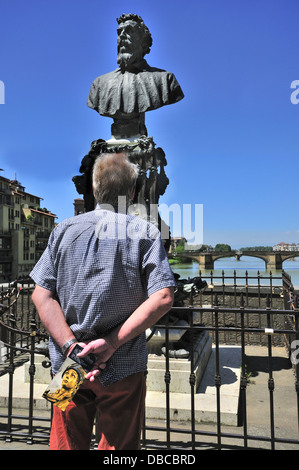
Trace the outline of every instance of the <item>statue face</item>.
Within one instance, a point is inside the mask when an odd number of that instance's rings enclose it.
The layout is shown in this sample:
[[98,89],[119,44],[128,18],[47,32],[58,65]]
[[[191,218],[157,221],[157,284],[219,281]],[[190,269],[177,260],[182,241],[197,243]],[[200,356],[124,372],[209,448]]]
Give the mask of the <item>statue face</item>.
[[132,64],[140,61],[143,57],[143,49],[142,45],[143,41],[143,36],[138,27],[137,22],[130,20],[120,24],[117,30],[118,34],[117,47],[118,52],[117,63],[126,70]]

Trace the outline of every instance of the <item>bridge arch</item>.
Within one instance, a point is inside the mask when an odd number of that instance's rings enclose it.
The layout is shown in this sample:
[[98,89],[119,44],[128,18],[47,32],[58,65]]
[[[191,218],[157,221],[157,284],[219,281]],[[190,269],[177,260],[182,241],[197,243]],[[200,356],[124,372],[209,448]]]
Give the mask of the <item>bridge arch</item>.
[[236,250],[228,252],[200,252],[188,251],[181,253],[177,253],[176,257],[180,257],[187,258],[191,259],[195,261],[199,264],[199,269],[214,269],[214,262],[219,259],[231,257],[235,257],[240,259],[243,256],[247,256],[260,259],[264,261],[266,265],[266,269],[282,269],[282,265],[284,261],[294,258],[299,257],[299,252],[267,251],[241,251]]
[[235,254],[230,253],[226,254],[227,253],[222,253],[218,255],[214,255],[213,253],[213,260],[214,262],[221,259],[226,258],[235,258]]
[[[246,259],[247,257],[252,259],[253,261],[256,257],[257,262],[256,263],[259,267],[261,263],[267,263],[267,259],[266,261],[265,257],[257,256],[248,256],[247,254],[241,255],[243,254],[237,254],[237,253],[235,254],[230,256],[230,257],[233,261],[234,258],[236,261],[239,261],[244,258]],[[214,259],[214,262],[227,258],[222,256]],[[249,262],[251,261],[246,261]]]
[[269,260],[269,258],[265,255],[258,254],[257,252],[252,253],[248,252],[244,253],[245,252],[241,252],[240,255],[238,252],[238,256],[242,257],[247,256],[253,258],[257,258],[262,260],[267,264]]
[[290,253],[292,254],[288,254],[282,255],[282,262],[292,259],[297,258],[299,258],[299,253]]

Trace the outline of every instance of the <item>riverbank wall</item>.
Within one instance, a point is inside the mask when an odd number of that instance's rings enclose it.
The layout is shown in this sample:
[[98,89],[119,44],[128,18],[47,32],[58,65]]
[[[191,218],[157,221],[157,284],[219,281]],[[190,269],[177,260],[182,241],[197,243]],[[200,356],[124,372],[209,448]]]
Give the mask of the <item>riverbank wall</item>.
[[[245,338],[245,344],[252,345],[268,346],[268,334],[273,331],[272,338],[272,342],[273,346],[284,346],[288,343],[287,339],[287,335],[275,334],[275,330],[279,330],[283,329],[292,330],[292,309],[289,314],[278,314],[277,311],[285,310],[289,310],[290,308],[287,298],[281,287],[259,286],[227,286],[215,285],[206,288],[203,292],[181,292],[181,298],[177,297],[176,305],[189,308],[190,309],[194,308],[194,312],[193,316],[194,324],[213,328],[215,325],[215,311],[214,306],[219,307],[220,311],[217,314],[217,322],[220,329],[218,332],[220,343],[230,345],[237,345],[241,344],[241,328],[243,323],[246,330],[244,334]],[[214,343],[214,330],[210,330]],[[181,315],[178,311],[177,315]]]

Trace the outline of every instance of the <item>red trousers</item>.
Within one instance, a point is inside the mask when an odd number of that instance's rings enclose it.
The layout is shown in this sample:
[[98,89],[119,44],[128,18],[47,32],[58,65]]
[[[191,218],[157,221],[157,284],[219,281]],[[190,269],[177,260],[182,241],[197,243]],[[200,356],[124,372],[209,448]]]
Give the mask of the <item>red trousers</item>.
[[95,416],[98,411],[97,434],[98,444],[98,450],[139,450],[141,430],[144,414],[146,387],[145,374],[141,372],[125,378],[105,387],[97,380],[93,382],[85,380],[64,412],[53,405],[53,418],[50,439],[50,450],[89,450]]

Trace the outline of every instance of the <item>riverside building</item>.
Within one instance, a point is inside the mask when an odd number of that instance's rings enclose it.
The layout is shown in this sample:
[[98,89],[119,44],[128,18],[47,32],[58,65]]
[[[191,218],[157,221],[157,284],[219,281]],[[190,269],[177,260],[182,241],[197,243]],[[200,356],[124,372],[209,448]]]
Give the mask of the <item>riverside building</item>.
[[55,225],[55,219],[57,216],[45,208],[40,208],[40,203],[43,198],[26,192],[24,187],[16,180],[10,180],[0,175],[0,282],[9,282],[21,277],[27,277],[46,247],[49,236]]

